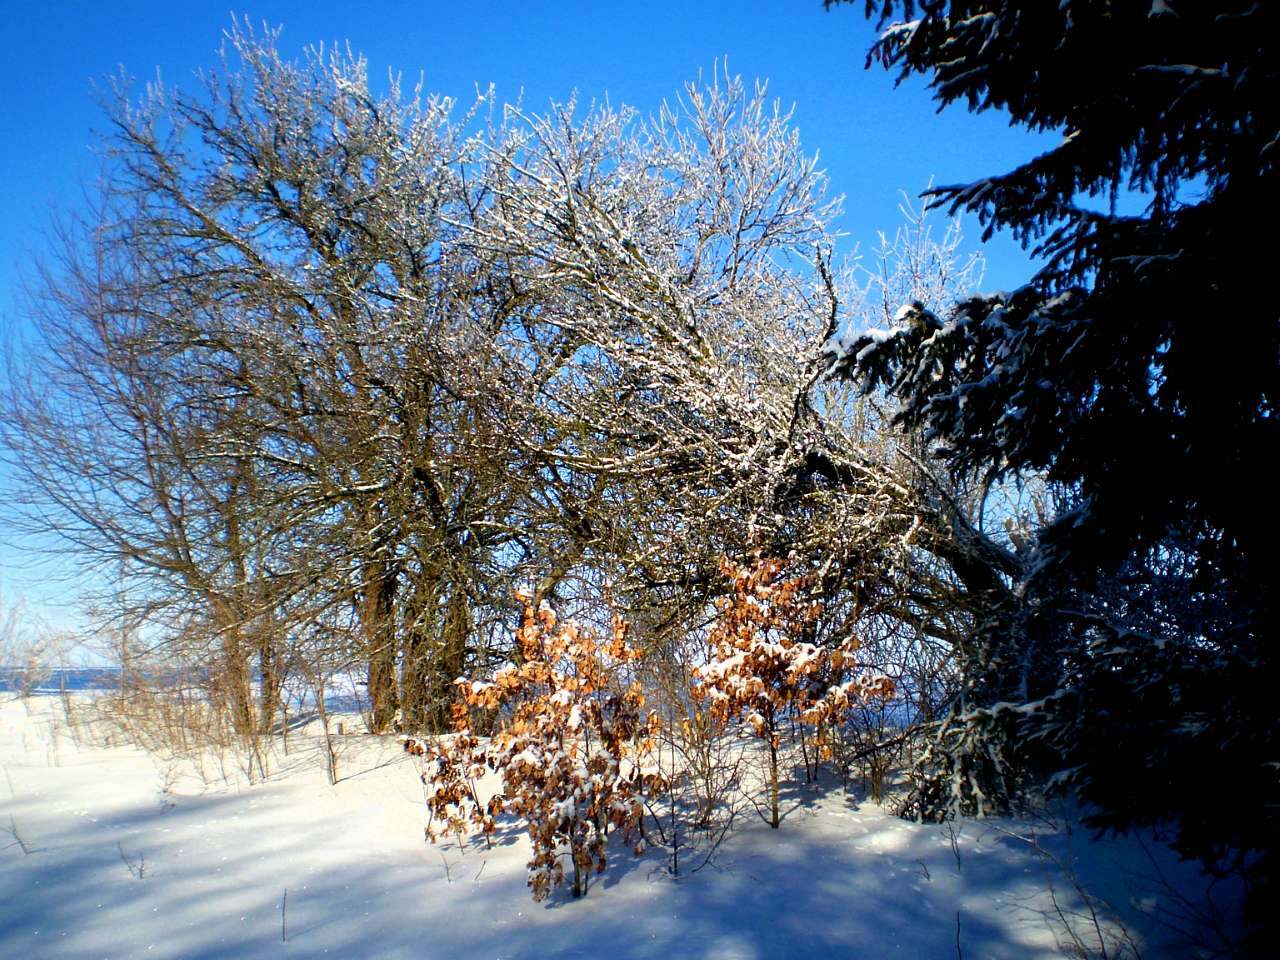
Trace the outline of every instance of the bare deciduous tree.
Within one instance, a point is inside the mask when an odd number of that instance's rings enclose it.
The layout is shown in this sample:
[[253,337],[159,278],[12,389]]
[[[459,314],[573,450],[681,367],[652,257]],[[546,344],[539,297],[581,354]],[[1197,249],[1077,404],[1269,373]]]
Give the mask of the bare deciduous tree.
[[558,105],[539,117],[484,97],[458,119],[451,101],[390,83],[375,96],[363,60],[347,52],[311,50],[300,64],[282,59],[274,38],[230,32],[224,67],[190,96],[154,85],[136,102],[120,84],[109,93],[102,200],[92,216],[66,226],[61,259],[47,267],[31,303],[42,334],[30,375],[12,370],[0,421],[7,453],[23,479],[17,514],[28,530],[57,535],[95,562],[117,614],[135,631],[216,676],[237,730],[268,730],[289,672],[316,686],[338,672],[364,676],[370,729],[447,730],[453,680],[518,657],[513,581],[589,622],[619,608],[636,624],[635,642],[656,652],[705,643],[713,600],[730,589],[721,560],[795,552],[813,573],[822,611],[804,640],[834,650],[857,633],[864,653],[930,721],[956,689],[945,663],[1006,596],[1017,553],[980,528],[981,492],[959,490],[927,468],[911,442],[882,436],[878,405],[826,380],[825,351],[843,327],[907,294],[959,293],[971,275],[950,235],[935,244],[920,221],[885,249],[887,268],[868,278],[835,268],[826,181],[767,91],[720,73],[645,119],[626,109]]

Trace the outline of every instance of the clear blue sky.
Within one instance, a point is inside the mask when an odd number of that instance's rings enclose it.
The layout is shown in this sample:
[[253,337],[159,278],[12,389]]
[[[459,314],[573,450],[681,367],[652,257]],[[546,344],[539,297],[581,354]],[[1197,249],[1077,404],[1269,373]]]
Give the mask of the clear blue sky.
[[[648,111],[723,56],[734,73],[769,79],[771,94],[796,105],[795,120],[807,149],[819,152],[835,193],[845,194],[845,251],[874,246],[877,231],[898,226],[899,190],[919,193],[933,176],[938,183],[962,181],[1009,168],[1050,146],[1055,139],[1012,130],[998,114],[972,115],[957,107],[939,115],[920,81],[897,88],[883,71],[862,66],[874,32],[857,3],[825,12],[820,0],[683,0],[460,3],[383,1],[376,4],[254,1],[234,8],[254,22],[284,25],[281,47],[288,56],[315,42],[348,41],[367,56],[374,78],[393,68],[411,80],[424,73],[427,89],[469,100],[477,84],[496,83],[500,99],[523,98],[531,110],[578,90],[582,100],[604,97]],[[17,297],[20,280],[41,255],[50,215],[80,203],[82,184],[95,176],[94,131],[104,126],[91,91],[93,81],[123,69],[142,82],[159,72],[169,86],[193,87],[195,69],[215,66],[222,33],[230,23],[230,0],[173,2],[47,0],[42,3],[6,3],[7,63],[0,76],[0,339],[7,339],[23,325]],[[1029,273],[1027,259],[1010,241],[997,239],[988,249],[987,288],[1017,286]],[[33,582],[22,559],[0,547],[0,588],[45,603],[61,590]]]

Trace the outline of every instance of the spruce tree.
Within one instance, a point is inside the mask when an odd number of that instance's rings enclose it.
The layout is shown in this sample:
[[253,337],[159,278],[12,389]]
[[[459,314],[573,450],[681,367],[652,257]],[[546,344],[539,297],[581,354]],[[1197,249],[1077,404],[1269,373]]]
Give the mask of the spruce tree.
[[[906,305],[895,328],[832,343],[833,370],[898,400],[897,423],[920,432],[957,475],[994,483],[1044,476],[1060,494],[1058,509],[1039,531],[1018,610],[1007,613],[981,662],[987,702],[967,712],[985,730],[1011,731],[1009,748],[1099,805],[1098,824],[1118,828],[1165,819],[1179,824],[1182,849],[1221,869],[1247,861],[1254,881],[1273,875],[1280,820],[1280,725],[1275,704],[1277,597],[1272,556],[1280,526],[1270,464],[1280,439],[1275,410],[1280,382],[1280,310],[1269,284],[1280,195],[1280,7],[1251,0],[1067,0],[1057,3],[867,0],[866,11],[882,28],[867,62],[927,79],[939,104],[1004,111],[1014,125],[1062,134],[1059,145],[1008,172],[931,191],[932,202],[979,216],[986,234],[1007,229],[1035,254],[1040,265],[1021,289],[973,298],[941,318],[925,304]],[[1024,682],[1011,691],[1015,663]]]

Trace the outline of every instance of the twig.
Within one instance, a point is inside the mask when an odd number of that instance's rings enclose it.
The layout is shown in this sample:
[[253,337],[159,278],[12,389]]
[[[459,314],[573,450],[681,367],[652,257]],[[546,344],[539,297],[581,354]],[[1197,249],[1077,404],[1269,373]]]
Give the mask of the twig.
[[282,943],[287,943],[287,886],[283,892],[281,910],[281,939]]
[[136,862],[127,855],[120,843],[116,844],[121,858],[132,876],[136,879],[141,880],[145,879],[146,870],[145,855],[139,852]]
[[889,749],[900,745],[910,739],[917,731],[909,730],[898,736],[867,746],[841,758],[843,762],[850,764]]
[[960,928],[961,916],[960,911],[957,911],[956,916],[955,941],[957,956],[958,960],[963,960],[963,955],[961,947],[960,934]]
[[452,885],[451,868],[442,850],[439,854],[445,869],[447,882]]
[[739,793],[744,798],[753,806],[763,822],[769,823],[771,818],[771,813],[749,793],[744,789],[740,789]]
[[[1121,957],[1126,949],[1135,960],[1141,960],[1140,950],[1124,924],[1105,901],[1088,892],[1083,886],[1074,868],[1042,845],[1037,835],[1023,836],[996,826],[999,832],[1028,844],[1040,860],[1044,871],[1050,902],[1061,926],[1077,953],[1083,957],[1095,956],[1103,960]],[[1051,865],[1065,878],[1088,913],[1075,912],[1070,915],[1061,904],[1053,878]],[[1072,916],[1085,920],[1097,942],[1096,949],[1089,946],[1072,921]],[[1108,948],[1108,934],[1115,947],[1114,955]],[[1108,912],[1105,918],[1099,913],[1099,905]]]
[[961,859],[958,844],[957,834],[953,825],[948,822],[948,833],[951,849],[956,862],[957,874],[962,871]]
[[481,866],[473,879],[473,883],[478,882],[487,862],[486,860],[482,860]]
[[731,807],[727,816],[713,836],[708,830],[708,847],[702,861],[690,871],[691,875],[697,873],[707,865],[715,866],[714,858],[724,840],[732,830],[736,816],[736,808]]
[[1164,895],[1165,906],[1152,916],[1159,923],[1180,937],[1182,945],[1195,948],[1209,955],[1235,957],[1240,956],[1240,947],[1226,929],[1222,915],[1213,898],[1213,890],[1221,878],[1214,878],[1204,892],[1204,907],[1199,906],[1169,881],[1143,837],[1139,834],[1136,839],[1153,870],[1153,874],[1133,874],[1141,880],[1156,883]]
[[24,855],[29,855],[33,852],[30,844],[20,835],[14,819],[11,814],[9,817],[9,826],[6,831],[14,838],[14,842],[7,845],[5,849],[16,845],[20,847]]

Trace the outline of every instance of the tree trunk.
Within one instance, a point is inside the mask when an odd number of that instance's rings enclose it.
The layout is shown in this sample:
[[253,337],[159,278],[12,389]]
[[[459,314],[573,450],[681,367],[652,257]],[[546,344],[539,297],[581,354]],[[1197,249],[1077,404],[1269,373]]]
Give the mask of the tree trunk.
[[450,721],[450,707],[454,698],[454,681],[464,673],[473,623],[468,599],[462,587],[455,585],[449,599],[441,634],[440,659],[435,671],[439,692],[432,709],[437,715],[441,729],[447,729]]
[[222,643],[222,669],[220,677],[215,678],[215,682],[222,688],[231,712],[231,718],[234,731],[239,736],[249,736],[255,729],[248,660],[245,653],[240,624],[234,624],[224,633]]
[[[456,698],[454,681],[465,672],[473,625],[469,601],[464,588],[437,577],[425,577],[414,590],[413,609],[418,613],[410,627],[406,627],[403,654],[401,693],[401,712],[406,728],[432,732],[446,732],[452,728],[451,707]],[[442,619],[438,612],[439,598],[444,590],[450,590]]]
[[367,649],[367,687],[370,704],[370,727],[372,733],[383,733],[392,726],[398,708],[395,631],[394,626],[394,602],[397,585],[396,571],[392,563],[385,561],[375,561],[365,566],[365,589],[360,608],[360,616]]
[[277,711],[280,706],[280,692],[283,682],[283,675],[280,652],[275,642],[273,633],[274,623],[269,622],[263,625],[258,644],[260,676],[259,705],[259,729],[263,732],[270,732]]

